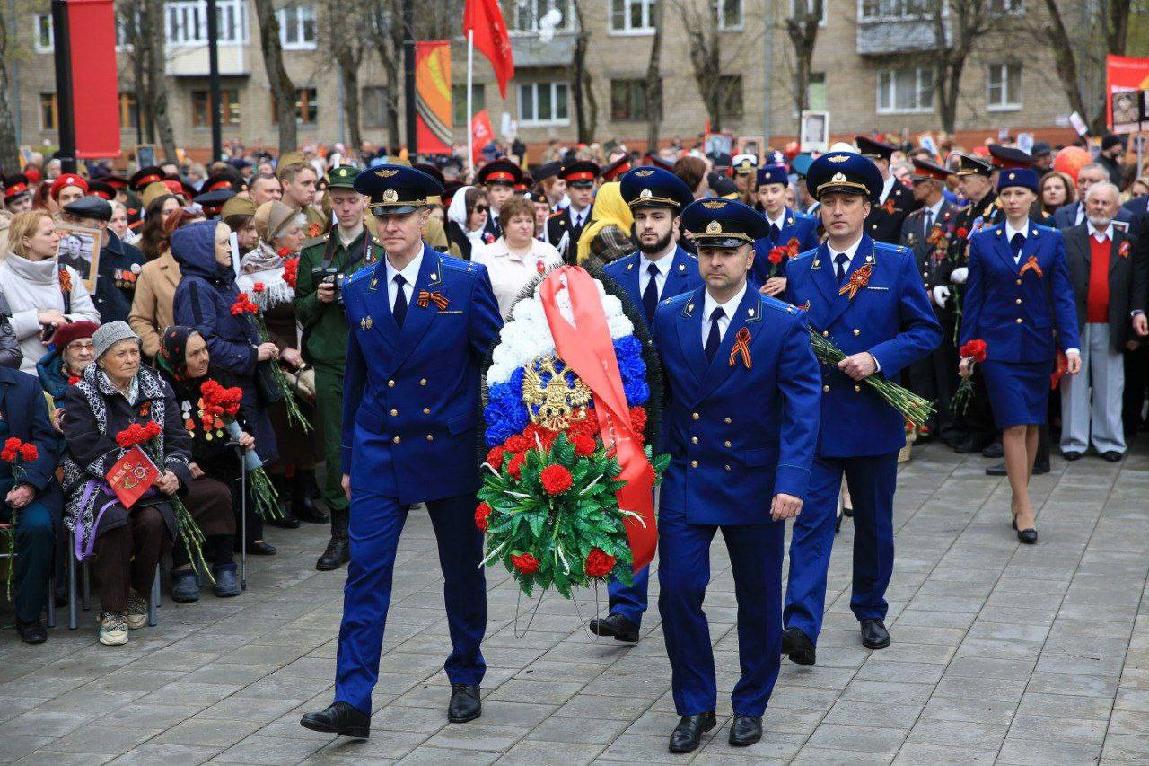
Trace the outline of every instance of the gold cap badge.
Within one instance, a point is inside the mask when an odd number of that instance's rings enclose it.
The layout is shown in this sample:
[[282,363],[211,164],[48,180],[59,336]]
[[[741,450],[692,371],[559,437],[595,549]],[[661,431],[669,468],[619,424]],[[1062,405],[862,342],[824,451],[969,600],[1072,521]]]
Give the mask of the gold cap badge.
[[705,230],[706,234],[721,234],[723,230],[720,222],[716,221],[711,221],[707,226]]
[[383,192],[382,199],[384,202],[391,203],[397,202],[399,198],[398,192],[394,189],[388,189]]

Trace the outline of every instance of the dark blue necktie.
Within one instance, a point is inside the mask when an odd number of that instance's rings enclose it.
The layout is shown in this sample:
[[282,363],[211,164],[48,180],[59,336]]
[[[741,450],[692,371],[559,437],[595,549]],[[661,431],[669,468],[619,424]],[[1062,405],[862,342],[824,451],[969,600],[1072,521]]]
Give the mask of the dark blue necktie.
[[642,299],[643,306],[648,326],[650,326],[653,320],[658,301],[658,294],[657,277],[659,273],[658,267],[654,264],[650,264],[647,269],[649,277],[646,287],[643,292]]
[[1013,257],[1016,262],[1018,260],[1025,241],[1025,236],[1020,233],[1015,233],[1010,240],[1010,245]]
[[712,362],[716,354],[721,341],[719,326],[719,319],[724,317],[724,311],[722,307],[717,307],[712,313],[710,319],[711,323],[704,348],[708,363]]
[[397,290],[397,295],[392,309],[393,317],[397,325],[402,328],[408,309],[408,301],[403,288],[406,283],[406,279],[401,274],[397,274],[393,279]]
[[779,228],[773,223],[769,223],[769,238],[772,243],[777,243],[780,232]]
[[845,282],[847,266],[849,262],[848,256],[844,253],[840,253],[835,257],[835,262],[837,265],[837,280],[840,287]]

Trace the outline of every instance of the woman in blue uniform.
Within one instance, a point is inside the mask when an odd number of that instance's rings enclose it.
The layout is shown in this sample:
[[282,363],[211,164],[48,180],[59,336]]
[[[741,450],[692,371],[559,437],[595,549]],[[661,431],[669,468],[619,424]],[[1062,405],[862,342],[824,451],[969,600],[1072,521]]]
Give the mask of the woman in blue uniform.
[[[1051,376],[1058,348],[1066,353],[1070,375],[1079,372],[1081,364],[1073,290],[1069,280],[1063,236],[1055,229],[1034,224],[1028,214],[1038,194],[1038,179],[1033,170],[1025,169],[1002,169],[996,186],[1006,221],[973,234],[970,239],[968,280],[961,325],[961,345],[980,339],[987,345],[983,373],[997,426],[1002,429],[1006,469],[1012,492],[1013,526],[1021,543],[1036,544],[1035,514],[1027,491],[1037,449],[1039,427],[1045,423]],[[972,358],[960,360],[960,373],[966,377],[972,372]]]

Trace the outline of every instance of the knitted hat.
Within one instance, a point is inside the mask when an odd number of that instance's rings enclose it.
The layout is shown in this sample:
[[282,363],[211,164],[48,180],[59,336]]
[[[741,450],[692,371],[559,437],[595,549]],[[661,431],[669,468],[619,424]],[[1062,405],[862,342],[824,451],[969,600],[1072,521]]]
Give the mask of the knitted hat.
[[94,347],[95,357],[98,359],[114,345],[120,341],[132,339],[139,342],[140,338],[125,321],[114,321],[102,325],[93,333],[92,338]]
[[87,181],[80,176],[74,173],[64,173],[57,178],[50,187],[49,192],[49,196],[54,200],[58,199],[61,190],[67,186],[74,186],[83,190],[86,195],[88,188]]
[[260,205],[255,212],[253,219],[259,236],[262,241],[271,244],[277,235],[299,215],[299,211],[277,200],[271,200]]
[[52,337],[52,343],[61,351],[74,341],[91,338],[100,326],[98,323],[90,321],[74,321],[58,326]]

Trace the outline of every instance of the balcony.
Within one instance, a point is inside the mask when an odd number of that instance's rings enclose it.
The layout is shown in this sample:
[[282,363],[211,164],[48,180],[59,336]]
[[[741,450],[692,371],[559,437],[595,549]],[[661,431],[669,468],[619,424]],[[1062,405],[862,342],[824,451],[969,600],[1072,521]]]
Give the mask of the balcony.
[[[920,15],[910,15],[875,17],[860,17],[856,29],[856,51],[859,56],[876,56],[933,50],[938,47],[935,43],[935,27],[933,18],[926,14]],[[952,45],[952,26],[948,17],[943,19],[945,49]]]
[[[192,46],[168,46],[165,53],[165,74],[176,77],[207,77],[209,73],[208,45],[203,43]],[[245,46],[233,44],[221,44],[218,48],[219,72],[221,76],[246,76],[250,74],[250,68],[248,64]]]
[[529,33],[512,33],[511,39],[515,68],[544,67],[568,67],[572,64],[576,39],[576,34],[572,32],[557,32],[549,42],[542,42],[537,34]]
[[[203,77],[209,74],[207,23],[207,3],[203,0],[179,0],[165,4],[164,32],[165,36],[165,74],[178,77]],[[246,52],[249,36],[248,14],[244,0],[217,0],[217,24],[219,71],[223,76],[244,76],[250,73]]]

